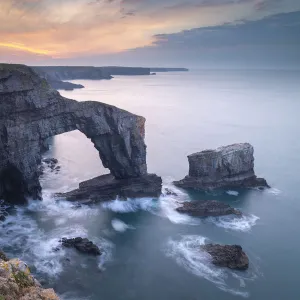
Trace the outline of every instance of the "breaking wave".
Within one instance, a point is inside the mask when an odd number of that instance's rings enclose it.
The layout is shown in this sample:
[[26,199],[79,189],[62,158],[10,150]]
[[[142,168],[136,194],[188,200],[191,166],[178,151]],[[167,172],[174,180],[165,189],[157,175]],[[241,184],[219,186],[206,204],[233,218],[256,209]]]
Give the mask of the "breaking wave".
[[170,239],[164,249],[166,256],[175,260],[176,263],[187,271],[214,284],[218,288],[226,292],[243,297],[248,297],[249,295],[248,291],[242,290],[246,288],[246,282],[254,280],[257,276],[249,270],[245,272],[241,276],[241,272],[237,272],[224,268],[217,267],[212,264],[210,255],[205,252],[200,250],[200,246],[205,244],[208,240],[208,239],[202,236],[194,235],[185,235],[187,236],[182,236],[178,239]]

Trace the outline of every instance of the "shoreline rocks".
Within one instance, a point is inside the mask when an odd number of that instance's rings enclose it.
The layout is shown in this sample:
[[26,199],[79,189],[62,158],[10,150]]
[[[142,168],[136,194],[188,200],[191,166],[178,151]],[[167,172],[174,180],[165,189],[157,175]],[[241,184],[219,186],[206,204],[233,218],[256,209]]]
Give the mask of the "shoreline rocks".
[[199,190],[209,190],[221,188],[245,188],[258,187],[262,188],[269,187],[265,179],[257,177],[254,172],[254,148],[248,143],[241,143],[218,148],[215,150],[205,150],[201,152],[195,153],[188,156],[189,166],[189,175],[183,179],[173,183],[178,187]]
[[176,208],[176,211],[180,213],[185,213],[192,216],[199,217],[221,216],[229,215],[233,214],[234,215],[240,216],[243,214],[237,209],[233,208],[229,205],[218,201],[212,200],[200,200],[202,201],[198,201],[184,202],[182,206]]
[[0,262],[0,299],[11,300],[59,300],[59,297],[55,293],[53,289],[43,289],[38,281],[32,276],[30,271],[27,265],[22,261],[18,259],[8,259],[1,251]]
[[139,177],[124,179],[117,179],[110,174],[97,177],[80,183],[78,189],[69,192],[56,194],[57,197],[65,198],[70,201],[83,201],[87,203],[92,203],[113,200],[117,198],[123,199],[145,197],[160,197],[162,186],[162,179],[158,176],[154,174],[149,174]]
[[222,267],[226,267],[231,269],[240,270],[244,270],[248,269],[249,265],[249,260],[247,256],[240,245],[229,245],[211,244],[207,244],[202,246],[201,245],[201,249],[208,253],[212,258],[212,263],[218,266]]
[[98,246],[93,243],[86,238],[77,237],[75,238],[69,238],[71,239],[66,238],[62,238],[61,241],[62,245],[65,247],[70,248],[74,248],[78,251],[82,253],[96,256],[101,255],[101,252]]

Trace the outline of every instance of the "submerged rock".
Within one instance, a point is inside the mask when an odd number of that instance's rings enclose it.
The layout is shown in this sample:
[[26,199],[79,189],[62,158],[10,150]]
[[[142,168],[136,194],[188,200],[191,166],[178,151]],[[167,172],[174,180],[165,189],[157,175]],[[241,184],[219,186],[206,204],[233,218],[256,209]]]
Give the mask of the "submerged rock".
[[217,216],[221,216],[228,215],[232,214],[240,216],[241,212],[227,204],[218,201],[212,200],[205,200],[201,201],[198,201],[184,202],[182,206],[177,208],[176,210],[181,213],[185,213],[190,215],[193,216],[202,217]]
[[77,237],[75,238],[69,238],[71,239],[63,238],[62,237],[61,242],[64,247],[66,247],[70,248],[70,247],[74,248],[79,251],[79,252],[96,256],[101,255],[101,252],[98,246],[93,243],[86,238]]
[[141,117],[110,105],[98,102],[88,101],[79,102],[62,97],[59,93],[50,87],[46,80],[39,77],[37,73],[27,66],[19,65],[0,64],[0,199],[4,198],[10,203],[26,203],[26,195],[36,199],[40,198],[41,190],[39,179],[39,167],[45,147],[45,143],[50,137],[74,130],[78,130],[85,134],[92,142],[98,151],[104,167],[108,168],[115,178],[125,179],[147,175],[146,154],[146,146],[144,142],[145,130],[145,119]]
[[65,193],[56,194],[56,196],[65,198],[71,201],[81,200],[87,202],[96,202],[112,200],[116,199],[117,197],[123,199],[129,198],[152,197],[159,197],[161,193],[162,183],[162,179],[154,174],[149,174],[139,177],[124,179],[117,179],[110,174],[104,175],[79,183],[79,189],[78,189]]
[[212,263],[218,266],[223,267],[227,267],[231,269],[241,270],[245,270],[248,269],[249,265],[249,260],[247,256],[240,245],[227,245],[211,244],[207,244],[202,246],[201,245],[201,249],[209,253],[212,258]]
[[254,172],[254,148],[248,143],[241,143],[218,148],[215,150],[207,150],[197,153],[192,154],[188,156],[189,166],[189,175],[179,181],[174,182],[175,185],[182,188],[189,188],[199,190],[208,190],[226,187],[227,188],[269,187],[265,179],[261,178],[257,178]]
[[0,299],[11,300],[59,300],[59,297],[55,293],[53,289],[43,289],[38,281],[32,276],[28,267],[24,262],[18,259],[4,260],[0,256]]

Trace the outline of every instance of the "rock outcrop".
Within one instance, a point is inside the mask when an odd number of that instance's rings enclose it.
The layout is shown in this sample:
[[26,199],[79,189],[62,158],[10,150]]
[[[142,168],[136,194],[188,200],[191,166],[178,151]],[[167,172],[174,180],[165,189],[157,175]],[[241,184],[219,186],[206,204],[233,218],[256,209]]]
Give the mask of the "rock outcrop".
[[12,260],[4,259],[1,255],[0,260],[0,299],[9,300],[59,300],[59,297],[55,293],[53,289],[43,289],[37,280],[32,276],[28,267],[25,263],[18,259],[10,259]]
[[98,151],[104,167],[109,168],[113,177],[119,179],[126,179],[139,177],[147,174],[146,155],[146,147],[144,141],[144,127],[145,119],[141,117],[107,104],[89,101],[85,102],[79,102],[62,97],[58,92],[50,88],[46,80],[42,79],[29,67],[22,65],[14,65],[0,64],[0,197],[12,202],[24,202],[27,195],[38,199],[41,190],[39,179],[38,167],[41,162],[41,155],[45,145],[45,140],[55,135],[74,130],[78,130],[85,134],[91,140]]
[[227,267],[231,269],[241,270],[245,270],[248,269],[249,265],[249,260],[247,256],[240,245],[227,245],[211,244],[207,244],[202,246],[201,245],[201,249],[209,253],[212,258],[212,263],[218,266],[223,267]]
[[268,187],[266,180],[262,178],[257,178],[254,172],[254,148],[248,143],[240,143],[218,148],[215,150],[207,150],[197,153],[192,154],[188,156],[189,166],[189,175],[179,181],[175,181],[174,184],[179,187],[200,190],[208,190],[226,187],[238,188],[259,187]]
[[101,255],[101,252],[98,246],[96,245],[91,241],[90,241],[86,238],[77,237],[75,238],[66,239],[68,238],[62,238],[61,242],[64,247],[70,248],[74,248],[78,251],[82,253],[96,256]]
[[87,181],[80,183],[78,189],[65,193],[56,194],[57,197],[65,198],[70,201],[81,201],[87,204],[92,203],[111,200],[118,198],[125,199],[129,198],[148,197],[159,197],[161,193],[162,183],[162,179],[154,174],[147,174],[142,176],[125,179],[117,179],[110,175],[103,175]]
[[218,216],[230,215],[232,214],[240,216],[241,212],[227,204],[218,201],[212,200],[204,200],[202,201],[198,201],[184,202],[182,206],[178,207],[176,210],[181,213],[185,213],[190,215],[193,216],[201,217]]

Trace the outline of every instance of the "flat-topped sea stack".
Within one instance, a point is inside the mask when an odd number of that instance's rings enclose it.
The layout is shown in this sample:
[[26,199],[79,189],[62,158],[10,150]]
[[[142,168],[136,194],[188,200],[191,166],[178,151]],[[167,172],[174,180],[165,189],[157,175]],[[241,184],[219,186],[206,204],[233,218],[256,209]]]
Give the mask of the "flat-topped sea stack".
[[255,174],[254,169],[254,151],[253,146],[248,143],[240,143],[218,148],[214,150],[205,150],[201,152],[195,153],[188,156],[189,166],[189,175],[179,181],[175,181],[174,184],[179,187],[183,188],[199,190],[209,190],[221,188],[240,188],[263,187],[268,187],[266,180],[262,178],[258,178]]
[[4,198],[10,202],[16,202],[25,203],[27,195],[33,198],[39,198],[41,190],[39,179],[39,169],[45,144],[48,138],[69,131],[78,130],[85,134],[92,142],[98,151],[104,167],[108,168],[115,179],[122,180],[147,176],[146,147],[144,140],[145,130],[145,118],[107,104],[92,101],[80,102],[62,97],[58,92],[50,87],[46,80],[42,78],[32,69],[23,65],[0,64],[0,199]]

